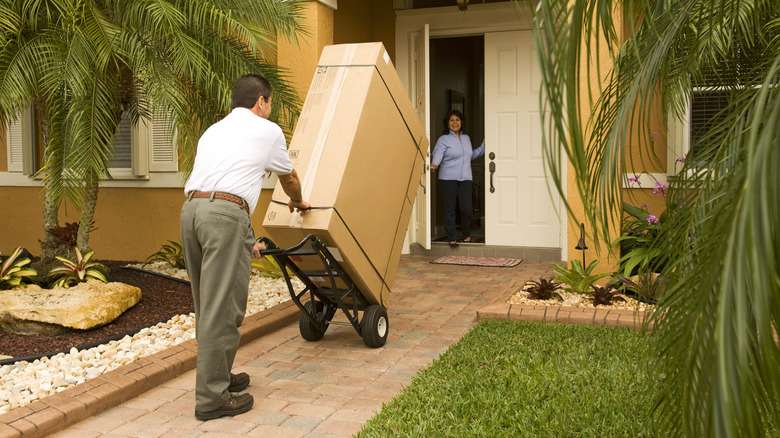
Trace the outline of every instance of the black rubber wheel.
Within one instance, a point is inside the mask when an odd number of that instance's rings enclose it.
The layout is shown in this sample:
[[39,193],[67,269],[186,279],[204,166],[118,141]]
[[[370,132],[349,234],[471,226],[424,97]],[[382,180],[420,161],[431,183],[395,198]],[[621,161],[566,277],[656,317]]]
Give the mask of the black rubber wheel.
[[[300,315],[299,326],[301,335],[305,340],[313,342],[318,341],[323,337],[328,325],[326,323],[322,329],[317,324],[313,323],[307,315],[302,311]],[[324,306],[322,302],[317,301],[314,305],[312,301],[310,301],[304,304],[304,308],[308,311],[316,315],[321,314]]]
[[374,348],[382,347],[386,342],[389,330],[389,326],[387,312],[383,306],[377,305],[371,305],[365,309],[361,325],[362,336],[365,344],[369,347]]

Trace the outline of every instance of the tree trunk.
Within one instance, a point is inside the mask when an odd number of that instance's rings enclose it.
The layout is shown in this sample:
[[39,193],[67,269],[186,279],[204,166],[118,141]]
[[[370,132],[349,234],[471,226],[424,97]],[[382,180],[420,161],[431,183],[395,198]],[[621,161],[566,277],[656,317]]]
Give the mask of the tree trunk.
[[77,246],[83,255],[92,250],[89,248],[89,236],[94,220],[94,216],[97,203],[100,179],[98,175],[90,172],[85,178],[84,196],[82,204],[81,216],[79,224],[79,228],[77,238]]
[[44,207],[43,211],[44,219],[44,239],[40,241],[41,251],[41,263],[47,265],[55,261],[55,256],[63,256],[68,254],[68,247],[47,230],[58,227],[58,208],[50,195],[48,189],[44,187]]
[[[44,222],[44,239],[40,241],[41,251],[41,264],[46,266],[56,262],[55,256],[62,256],[67,255],[69,249],[65,244],[48,231],[59,226],[58,220],[59,204],[55,199],[51,192],[50,188],[44,185],[44,206],[43,210]],[[46,116],[44,99],[39,94],[33,101],[36,118],[40,121],[43,141],[46,149],[49,144],[50,134],[48,120]],[[45,149],[44,154],[47,153]]]

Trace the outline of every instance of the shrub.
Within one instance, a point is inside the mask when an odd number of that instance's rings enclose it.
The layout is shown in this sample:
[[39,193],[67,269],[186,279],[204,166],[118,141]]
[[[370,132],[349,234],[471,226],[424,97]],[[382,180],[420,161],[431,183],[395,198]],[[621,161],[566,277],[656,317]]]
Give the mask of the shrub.
[[24,280],[25,278],[32,279],[38,274],[36,270],[25,266],[31,262],[28,257],[18,258],[24,251],[21,247],[17,247],[14,251],[5,261],[0,268],[0,290],[5,290],[12,289],[16,287],[26,287]]
[[101,269],[108,271],[107,267],[100,263],[96,262],[90,260],[94,254],[94,250],[89,252],[83,256],[77,246],[75,249],[76,260],[74,261],[61,257],[55,257],[64,265],[53,269],[48,274],[48,278],[55,280],[50,287],[68,287],[92,279],[96,279],[106,283],[107,279]]
[[550,279],[540,278],[539,282],[534,281],[530,281],[530,286],[525,291],[529,293],[528,298],[530,299],[543,300],[556,299],[560,301],[564,301],[560,294],[554,292],[559,289],[562,283],[558,282],[554,282],[552,277],[548,278]]
[[604,286],[590,285],[593,291],[588,294],[591,298],[594,307],[598,305],[611,305],[615,301],[626,301],[623,297],[618,296],[619,291],[614,284],[608,284]]
[[567,285],[563,289],[570,292],[586,294],[589,293],[591,285],[596,281],[612,274],[608,273],[596,274],[590,274],[598,263],[597,259],[584,268],[581,262],[577,260],[571,260],[572,267],[569,269],[559,264],[555,264],[556,268],[554,272],[557,276],[554,280],[561,281]]
[[185,269],[186,266],[182,246],[179,242],[169,241],[168,244],[163,244],[160,250],[150,256],[144,261],[143,266],[153,262],[165,262],[175,268],[181,269]]
[[646,272],[638,274],[636,281],[634,281],[621,275],[615,276],[624,286],[624,288],[632,292],[642,301],[653,303],[666,291],[666,281],[658,274],[651,272]]

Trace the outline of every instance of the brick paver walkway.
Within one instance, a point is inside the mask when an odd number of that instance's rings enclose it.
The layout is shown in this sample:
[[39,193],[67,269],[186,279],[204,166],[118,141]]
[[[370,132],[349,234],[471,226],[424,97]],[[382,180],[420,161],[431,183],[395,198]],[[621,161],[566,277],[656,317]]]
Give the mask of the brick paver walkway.
[[[255,404],[250,412],[233,417],[201,422],[194,418],[194,343],[179,346],[135,365],[126,366],[64,392],[0,416],[0,436],[43,436],[57,430],[51,437],[127,437],[349,437],[408,384],[412,377],[460,339],[477,321],[477,312],[499,303],[499,308],[510,309],[503,301],[527,280],[552,275],[552,263],[525,261],[512,269],[430,264],[431,257],[406,255],[402,258],[388,310],[390,327],[388,343],[381,349],[368,349],[351,326],[332,326],[320,342],[306,342],[299,335],[295,305],[279,309],[270,315],[247,319],[243,328],[251,339],[238,350],[234,371],[247,372],[252,378],[248,392],[254,396]],[[268,324],[282,327],[269,332]]]

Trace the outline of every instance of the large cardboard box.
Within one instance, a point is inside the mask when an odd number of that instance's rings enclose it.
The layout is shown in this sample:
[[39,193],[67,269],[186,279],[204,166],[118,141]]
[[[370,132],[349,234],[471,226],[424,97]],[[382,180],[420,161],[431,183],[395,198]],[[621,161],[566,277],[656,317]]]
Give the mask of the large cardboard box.
[[289,153],[301,180],[303,196],[314,207],[326,207],[301,214],[290,213],[286,205],[289,200],[278,182],[272,200],[266,213],[263,225],[272,240],[280,247],[291,247],[309,234],[316,235],[330,248],[368,301],[387,307],[428,146],[428,140],[385,49],[381,43],[330,45],[324,49],[289,147]]

